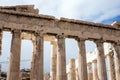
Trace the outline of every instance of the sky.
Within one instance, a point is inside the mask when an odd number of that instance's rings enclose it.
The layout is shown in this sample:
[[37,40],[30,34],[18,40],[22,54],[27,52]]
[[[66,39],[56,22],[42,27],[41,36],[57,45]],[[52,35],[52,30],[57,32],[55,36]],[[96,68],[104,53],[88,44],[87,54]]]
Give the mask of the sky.
[[[97,23],[110,24],[111,24],[115,21],[120,21],[120,1],[118,0],[0,0],[0,6],[6,6],[23,5],[28,5],[33,4],[36,6],[34,7],[39,9],[39,13],[42,14],[54,16],[57,18],[63,17],[73,19],[89,21]],[[32,42],[27,40],[22,40],[21,58],[21,60],[23,60],[21,64],[21,68],[30,68],[30,62],[32,54]],[[3,35],[2,54],[3,54],[0,59],[0,62],[8,61],[9,59],[11,43],[12,35],[10,32],[4,32]],[[77,58],[78,49],[76,40],[71,39],[66,39],[66,46],[67,64],[68,64],[70,58]],[[44,70],[47,72],[49,72],[50,67],[50,57],[51,49],[50,42],[46,42],[45,40],[44,45],[45,43],[44,56],[45,56],[44,63],[48,63],[49,64],[45,64]],[[96,46],[93,42],[87,41],[86,42],[86,51],[87,53],[92,51],[94,50]],[[3,63],[3,65],[2,70],[8,71],[7,70],[7,63]],[[27,63],[27,64],[25,63],[26,61]]]

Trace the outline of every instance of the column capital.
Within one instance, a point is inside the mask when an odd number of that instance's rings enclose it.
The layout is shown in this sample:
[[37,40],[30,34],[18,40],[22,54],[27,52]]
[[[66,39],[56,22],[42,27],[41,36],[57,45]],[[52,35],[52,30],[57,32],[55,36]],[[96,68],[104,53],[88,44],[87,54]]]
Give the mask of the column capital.
[[[97,41],[94,41],[97,47],[97,49],[102,49],[100,48],[103,47],[103,45],[104,41],[99,40],[95,40]],[[98,50],[100,51],[102,50]]]
[[14,30],[12,31],[13,37],[20,37],[21,35],[21,30]]
[[118,44],[116,45],[119,45],[120,47],[120,41],[116,43]]
[[112,43],[111,44],[120,46],[120,41]]
[[86,66],[89,66],[93,63],[90,62],[86,64],[88,65]]
[[97,60],[96,59],[91,62],[93,63],[97,63]]
[[96,44],[103,43],[105,42],[102,40],[94,40],[94,41]]
[[44,33],[38,31],[37,33],[36,31],[34,35],[36,36],[40,36],[43,37]]
[[57,42],[55,41],[51,41],[51,45],[57,45]]
[[[44,39],[44,34],[40,32],[36,32],[35,35],[34,33],[36,40],[34,41],[39,42],[41,38]],[[37,43],[36,42],[36,44],[37,44]]]
[[76,60],[73,58],[72,58],[68,61],[73,62]]
[[78,41],[78,42],[87,40],[85,38],[81,38],[78,37],[74,39]]
[[67,37],[64,35],[57,35],[56,38],[59,39],[63,39]]
[[20,33],[21,31],[22,30],[15,29],[11,31],[13,32],[11,33]]

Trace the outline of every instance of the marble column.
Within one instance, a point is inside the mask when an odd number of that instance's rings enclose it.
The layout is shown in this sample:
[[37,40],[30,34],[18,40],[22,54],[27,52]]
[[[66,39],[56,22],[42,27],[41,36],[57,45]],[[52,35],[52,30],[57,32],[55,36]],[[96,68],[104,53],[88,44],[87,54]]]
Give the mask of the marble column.
[[33,74],[33,80],[44,80],[44,62],[43,64],[44,61],[43,56],[44,56],[43,52],[44,54],[43,50],[44,46],[44,41],[43,34],[39,33],[37,33],[35,34],[36,38],[36,52],[34,56],[34,61]]
[[76,80],[80,80],[79,76],[78,67],[76,70]]
[[[0,57],[2,53],[2,30],[0,30]],[[0,78],[1,76],[1,63],[0,65]]]
[[109,54],[107,54],[108,63],[109,73],[109,80],[115,80],[115,73],[114,62],[113,55],[113,51],[109,52]]
[[22,72],[20,71],[19,75],[19,79],[17,80],[22,80]]
[[65,48],[65,37],[61,35],[62,36],[57,36],[58,42],[58,47],[57,60],[57,69],[56,80],[67,80],[66,67],[66,55],[65,51],[66,53]]
[[98,80],[98,76],[97,67],[97,60],[93,60],[92,62],[93,72],[93,80]]
[[0,30],[0,57],[2,53],[2,30]]
[[75,59],[70,59],[69,66],[69,72],[70,70],[69,75],[69,80],[76,80],[76,72],[75,67],[76,69],[75,64]]
[[34,40],[32,40],[33,46],[32,58],[31,65],[30,78],[30,80],[33,80],[34,71],[34,67],[35,63],[34,65],[35,62],[34,62],[36,51],[36,41]]
[[85,44],[85,40],[79,39],[77,39],[78,43],[79,50],[78,57],[78,72],[80,80],[88,80],[87,72],[87,68],[86,55]]
[[19,78],[20,74],[20,63],[21,49],[21,32],[18,30],[14,30],[13,33],[12,38],[11,51],[10,58],[9,67],[7,75],[7,80],[19,80],[20,76]]
[[56,80],[56,65],[57,61],[56,63],[57,59],[57,55],[58,49],[57,50],[58,46],[57,48],[57,42],[56,41],[52,41],[51,44],[52,51],[51,55],[51,59],[50,70],[50,80]]
[[93,80],[93,75],[92,68],[92,64],[91,63],[87,63],[88,76],[88,80]]
[[0,78],[1,76],[1,63],[0,65]]
[[115,44],[113,44],[114,48],[114,56],[115,68],[116,80],[120,80],[120,42],[119,42]]
[[103,42],[99,41],[96,42],[97,49],[98,53],[97,51],[97,63],[98,75],[98,79],[101,80],[107,80],[107,74],[106,70],[105,57],[104,53]]

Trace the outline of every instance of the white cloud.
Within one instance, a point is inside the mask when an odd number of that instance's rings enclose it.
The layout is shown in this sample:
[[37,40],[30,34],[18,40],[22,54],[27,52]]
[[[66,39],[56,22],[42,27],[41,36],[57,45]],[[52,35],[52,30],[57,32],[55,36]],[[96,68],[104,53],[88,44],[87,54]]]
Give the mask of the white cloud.
[[86,20],[98,22],[102,22],[104,20],[112,18],[117,16],[120,15],[120,1],[118,0],[99,0],[101,1],[95,0],[68,0],[70,1],[66,0],[61,4],[60,8],[59,13],[61,13],[61,16],[72,18]]
[[97,17],[95,21],[94,19],[94,22],[101,22],[108,19],[111,19],[118,16],[119,14],[120,16],[120,7],[119,9],[115,9],[108,11],[106,11],[102,16],[101,14],[98,18]]
[[35,5],[38,9],[39,7],[40,13],[44,14],[51,15],[58,17],[62,17],[78,19],[84,20],[97,22],[101,22],[103,21],[117,16],[120,15],[120,1],[118,0],[98,0],[100,1],[96,0],[0,0],[0,5],[10,5],[31,4],[35,4]]

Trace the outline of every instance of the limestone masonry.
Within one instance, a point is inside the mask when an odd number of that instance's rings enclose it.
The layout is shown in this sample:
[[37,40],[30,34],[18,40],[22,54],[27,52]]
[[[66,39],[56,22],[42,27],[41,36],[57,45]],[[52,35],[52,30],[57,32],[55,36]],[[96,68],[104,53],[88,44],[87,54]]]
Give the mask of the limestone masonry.
[[[120,22],[114,22],[113,24],[109,25],[102,24],[84,21],[71,19],[63,18],[58,19],[52,16],[45,15],[39,14],[39,10],[38,9],[34,9],[34,5],[20,5],[16,6],[1,6],[0,9],[0,55],[2,55],[1,51],[2,39],[2,32],[5,31],[10,31],[12,34],[11,55],[10,54],[9,68],[7,74],[7,80],[22,80],[20,70],[20,64],[21,44],[21,40],[23,39],[27,39],[32,41],[33,45],[33,49],[32,60],[31,65],[30,80],[107,80],[106,66],[105,59],[108,58],[109,74],[109,80],[120,80]],[[72,38],[76,40],[78,44],[79,51],[78,56],[78,60],[76,61],[75,59],[71,59],[69,64],[66,68],[66,63],[65,42],[65,38]],[[48,74],[44,74],[44,69],[43,58],[44,54],[43,49],[44,44],[42,43],[46,40],[51,41],[52,51],[53,51],[51,55],[51,63],[50,67],[51,67],[50,75]],[[93,53],[86,55],[85,42],[86,40],[90,40],[96,43],[97,47],[97,48]],[[110,49],[109,47],[108,53],[104,53],[103,43],[106,43],[105,42],[109,44]],[[0,73],[1,75],[1,71],[0,69]]]

